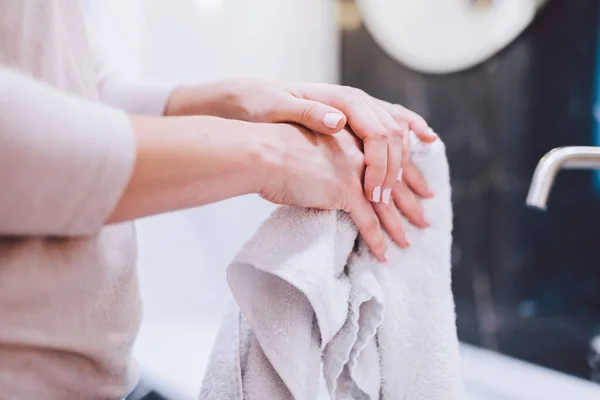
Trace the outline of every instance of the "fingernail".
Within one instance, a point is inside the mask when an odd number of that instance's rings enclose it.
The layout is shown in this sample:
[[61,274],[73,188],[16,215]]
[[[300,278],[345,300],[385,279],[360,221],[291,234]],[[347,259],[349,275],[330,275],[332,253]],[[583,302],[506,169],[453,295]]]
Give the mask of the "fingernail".
[[406,247],[406,241],[405,237],[400,238],[402,239],[395,239],[395,243],[400,247],[402,248]]
[[323,124],[328,128],[333,129],[337,128],[339,122],[342,120],[343,116],[337,113],[327,113],[323,119]]
[[411,137],[413,137],[416,135],[414,131],[412,130],[410,130],[408,135],[405,135],[403,138],[403,145],[406,146],[410,146],[411,141]]
[[430,225],[430,223],[425,216],[422,215],[420,219],[422,225],[424,225],[424,227],[429,227]]
[[398,183],[399,182],[402,182],[403,168],[400,168],[399,171],[397,178]]
[[388,189],[383,190],[382,196],[382,200],[384,204],[388,205],[390,201],[391,193],[391,188],[386,188]]
[[380,200],[381,190],[381,186],[376,186],[373,190],[372,196],[373,198],[373,202],[378,203]]
[[434,138],[438,138],[438,136],[431,127],[427,129],[427,133],[430,137]]

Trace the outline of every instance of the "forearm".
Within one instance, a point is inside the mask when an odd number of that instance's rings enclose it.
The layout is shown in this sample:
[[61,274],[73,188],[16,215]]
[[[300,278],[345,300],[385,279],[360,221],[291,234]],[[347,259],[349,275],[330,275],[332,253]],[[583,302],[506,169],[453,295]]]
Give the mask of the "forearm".
[[172,116],[199,115],[214,116],[224,118],[248,121],[253,120],[248,114],[248,110],[244,108],[239,98],[240,89],[240,85],[243,85],[243,81],[223,81],[209,84],[182,86],[174,90],[169,99],[165,108],[165,115]]
[[166,118],[136,117],[132,118],[137,142],[137,155],[132,176],[124,193],[108,222],[113,223],[202,205],[241,195],[259,192],[264,181],[268,162],[262,137],[268,126],[201,116]]

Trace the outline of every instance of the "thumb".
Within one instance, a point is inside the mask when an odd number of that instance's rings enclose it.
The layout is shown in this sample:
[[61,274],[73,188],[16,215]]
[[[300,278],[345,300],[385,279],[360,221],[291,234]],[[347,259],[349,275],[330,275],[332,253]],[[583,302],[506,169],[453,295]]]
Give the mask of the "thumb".
[[346,117],[342,112],[337,109],[316,101],[294,98],[283,102],[278,108],[275,114],[276,122],[287,122],[299,124],[318,133],[329,134],[337,133],[346,126]]

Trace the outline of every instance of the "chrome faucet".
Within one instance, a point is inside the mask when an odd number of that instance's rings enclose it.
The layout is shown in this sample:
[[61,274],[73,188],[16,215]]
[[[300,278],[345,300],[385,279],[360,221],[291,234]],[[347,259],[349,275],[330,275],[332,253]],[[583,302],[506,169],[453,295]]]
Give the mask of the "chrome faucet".
[[548,152],[539,162],[534,173],[526,201],[527,206],[545,210],[548,198],[557,173],[562,169],[600,169],[600,147],[585,146],[579,147],[574,146],[556,148]]

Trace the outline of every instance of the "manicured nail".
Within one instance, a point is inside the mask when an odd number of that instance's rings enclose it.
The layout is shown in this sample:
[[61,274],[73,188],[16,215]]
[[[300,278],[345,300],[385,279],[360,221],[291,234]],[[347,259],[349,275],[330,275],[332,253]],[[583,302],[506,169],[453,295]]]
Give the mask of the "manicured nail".
[[416,133],[412,130],[410,130],[408,135],[404,135],[403,140],[403,146],[405,146],[410,148],[411,141],[411,137],[415,137]]
[[382,196],[382,200],[384,204],[388,205],[390,201],[391,193],[391,188],[386,188],[388,189],[383,190]]
[[424,215],[421,215],[420,219],[421,225],[423,225],[425,227],[429,227],[430,225],[430,223]]
[[337,128],[339,122],[342,120],[343,116],[337,113],[327,113],[323,119],[323,124],[328,128],[333,129]]
[[438,136],[431,127],[427,129],[427,133],[430,137],[434,138],[438,138]]
[[397,178],[398,183],[399,182],[402,182],[403,168],[400,168],[399,171]]
[[380,200],[381,190],[381,186],[376,186],[373,190],[372,196],[373,200],[373,202],[378,203]]

